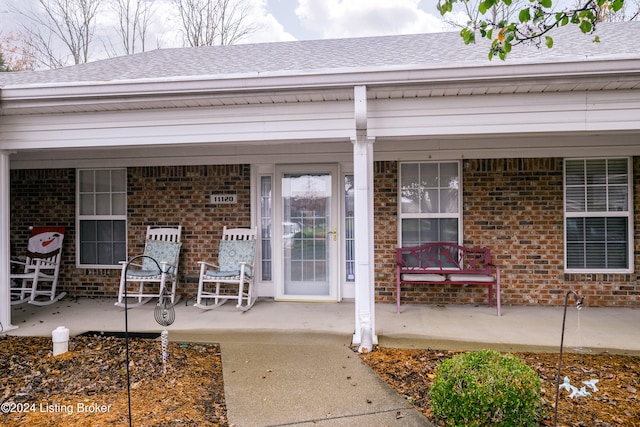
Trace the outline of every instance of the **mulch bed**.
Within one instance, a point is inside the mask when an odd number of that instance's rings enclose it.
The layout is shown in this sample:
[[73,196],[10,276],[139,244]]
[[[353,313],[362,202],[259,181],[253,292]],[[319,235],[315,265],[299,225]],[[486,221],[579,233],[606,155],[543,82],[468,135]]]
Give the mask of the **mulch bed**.
[[[0,336],[0,402],[2,410],[2,424],[10,426],[128,426],[128,412],[125,339],[113,337],[73,337],[67,353],[54,357],[50,338]],[[132,422],[137,426],[229,426],[226,413],[220,349],[217,344],[168,343],[167,375],[164,375],[160,341],[146,339],[130,339],[130,377]],[[576,385],[591,379],[598,379],[598,391],[591,396],[572,399],[562,390],[558,410],[560,426],[583,427],[640,427],[640,405],[638,393],[640,386],[640,357],[606,354],[575,354],[564,352],[562,373]],[[373,352],[359,355],[376,373],[436,425],[445,425],[431,415],[429,392],[436,366],[459,351],[376,348]],[[543,381],[542,396],[545,412],[541,426],[553,426],[558,353],[514,353],[535,370]]]
[[[2,424],[10,426],[121,426],[129,424],[126,366],[126,348],[124,339],[112,337],[75,337],[70,340],[69,352],[53,357],[51,338],[25,337],[0,337],[0,399],[2,411]],[[161,342],[144,339],[131,339],[129,343],[129,366],[132,424],[136,426],[227,426],[220,348],[217,344],[189,344],[169,343],[167,351],[167,374],[163,374]]]
[[[640,427],[640,406],[638,390],[640,386],[640,357],[606,354],[581,354],[564,352],[562,376],[568,376],[572,384],[582,386],[582,380],[599,379],[597,386],[599,390],[589,397],[569,398],[567,391],[561,390],[558,407],[558,426],[584,427],[588,426],[599,427]],[[373,352],[361,355],[362,360],[366,363],[393,388],[408,400],[435,425],[444,426],[444,422],[433,417],[431,413],[429,394],[436,367],[446,359],[459,352],[455,351],[411,350],[384,348],[376,348]],[[556,379],[559,355],[552,353],[512,353],[524,361],[538,373],[542,382],[542,397],[545,410],[545,417],[541,422],[541,426],[553,426],[556,389]]]

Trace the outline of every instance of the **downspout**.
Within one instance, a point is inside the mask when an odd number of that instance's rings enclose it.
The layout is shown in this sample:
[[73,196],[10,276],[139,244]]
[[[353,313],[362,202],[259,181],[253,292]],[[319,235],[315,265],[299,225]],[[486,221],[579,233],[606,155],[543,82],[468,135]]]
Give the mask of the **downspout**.
[[358,346],[358,352],[370,352],[378,341],[375,332],[375,322],[373,261],[374,257],[373,232],[374,217],[373,212],[373,138],[369,138],[367,134],[367,95],[366,86],[354,86],[355,119],[355,136],[352,140],[354,147],[354,215],[355,261],[355,330],[352,342]]
[[11,324],[11,307],[10,284],[10,160],[10,153],[6,151],[0,151],[0,333],[17,328],[18,327]]

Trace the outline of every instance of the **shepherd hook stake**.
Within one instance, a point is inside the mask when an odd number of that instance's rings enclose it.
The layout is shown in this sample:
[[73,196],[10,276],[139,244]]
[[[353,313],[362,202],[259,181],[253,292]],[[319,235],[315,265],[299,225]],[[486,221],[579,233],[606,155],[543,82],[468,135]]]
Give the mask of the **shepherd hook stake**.
[[583,305],[584,297],[580,297],[576,292],[572,291],[568,291],[565,296],[564,305],[564,310],[562,328],[560,347],[559,359],[556,386],[556,390],[554,423],[554,427],[557,427],[558,415],[558,399],[560,384],[561,370],[562,364],[563,346],[565,325],[567,308],[568,300],[570,294],[574,295],[576,299],[576,306],[577,310],[581,310]]
[[[130,259],[127,263],[125,269],[125,284],[124,288],[125,314],[125,335],[126,357],[126,367],[127,387],[128,409],[128,415],[129,427],[132,427],[131,397],[130,390],[129,354],[129,338],[128,325],[127,286],[126,279],[128,270],[131,263],[136,260],[142,258],[149,258],[155,263],[159,272],[162,272],[160,265],[154,258],[147,255],[139,255]],[[164,291],[160,298],[164,300]]]

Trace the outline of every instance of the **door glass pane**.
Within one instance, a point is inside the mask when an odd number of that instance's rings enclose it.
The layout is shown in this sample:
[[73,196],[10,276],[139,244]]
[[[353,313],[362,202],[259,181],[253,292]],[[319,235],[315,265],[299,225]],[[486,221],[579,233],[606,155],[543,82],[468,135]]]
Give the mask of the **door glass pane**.
[[314,174],[284,174],[282,181],[282,201],[283,205],[282,243],[284,263],[284,295],[307,295],[328,296],[330,292],[329,271],[329,247],[328,240],[333,238],[332,230],[327,229],[330,222],[332,181],[330,174],[318,173]]
[[345,242],[345,279],[347,282],[351,282],[355,281],[355,251],[354,228],[354,186],[353,175],[347,175],[345,178],[345,200],[344,202],[345,210],[344,214],[345,218],[344,244]]
[[272,249],[272,176],[262,176],[260,180],[260,193],[261,203],[260,207],[261,213],[261,255],[262,259],[261,264],[261,276],[264,281],[272,281],[272,268],[273,264]]

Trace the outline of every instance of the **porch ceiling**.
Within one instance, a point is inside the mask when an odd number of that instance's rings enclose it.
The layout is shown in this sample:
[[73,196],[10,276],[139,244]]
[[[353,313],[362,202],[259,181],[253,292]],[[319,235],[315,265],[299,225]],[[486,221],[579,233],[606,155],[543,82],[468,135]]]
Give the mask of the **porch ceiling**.
[[[11,155],[11,169],[35,169],[55,167],[64,168],[88,167],[183,166],[208,164],[271,163],[350,163],[353,159],[353,145],[347,139],[340,141],[318,140],[283,141],[266,145],[260,141],[219,144],[196,144],[165,146],[130,146],[126,147],[38,150],[20,150]],[[608,155],[621,156],[640,155],[640,130],[620,132],[564,133],[487,135],[479,135],[426,137],[376,138],[374,158],[379,161],[442,160],[480,158],[517,158],[558,157],[593,156],[601,156],[604,148]]]

